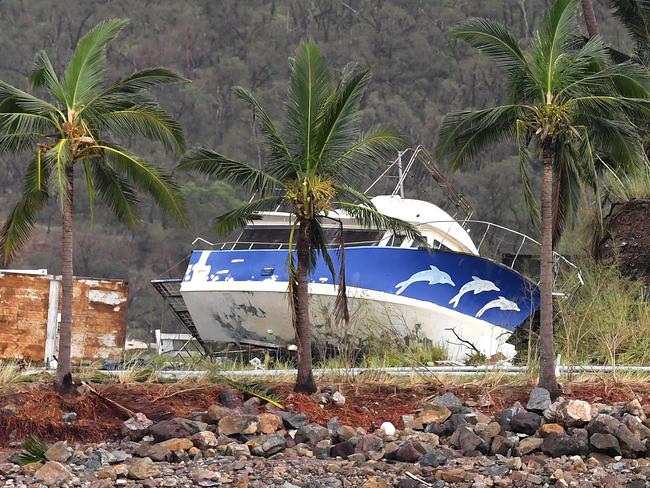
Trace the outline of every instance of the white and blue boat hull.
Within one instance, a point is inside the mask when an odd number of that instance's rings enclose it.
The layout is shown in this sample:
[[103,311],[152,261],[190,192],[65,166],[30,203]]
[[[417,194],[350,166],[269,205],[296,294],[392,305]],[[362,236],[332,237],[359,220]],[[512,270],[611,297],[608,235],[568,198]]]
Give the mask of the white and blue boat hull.
[[[454,252],[392,247],[360,246],[346,249],[346,281],[352,319],[348,325],[337,323],[332,314],[337,288],[324,262],[320,257],[310,279],[310,310],[315,341],[336,346],[343,341],[355,341],[362,347],[364,338],[414,337],[426,338],[447,348],[449,359],[461,360],[473,350],[457,338],[467,341],[489,356],[499,352],[511,357],[515,348],[505,342],[514,330],[534,314],[539,304],[539,293],[535,286],[510,268],[478,256]],[[181,293],[202,338],[207,341],[263,344],[280,346],[294,343],[294,332],[290,319],[287,295],[287,250],[252,249],[244,250],[193,251],[182,285]],[[334,263],[338,269],[338,255],[332,251]]]

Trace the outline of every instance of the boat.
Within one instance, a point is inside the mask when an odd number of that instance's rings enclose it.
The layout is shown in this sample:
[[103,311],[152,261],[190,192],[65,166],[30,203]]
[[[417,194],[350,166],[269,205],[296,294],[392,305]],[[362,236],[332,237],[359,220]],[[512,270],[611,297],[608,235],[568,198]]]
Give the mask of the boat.
[[[403,152],[389,169],[398,166],[398,183],[391,194],[378,195],[370,199],[379,212],[412,223],[420,232],[423,240],[413,240],[384,229],[363,227],[342,210],[331,216],[341,223],[345,248],[346,286],[351,319],[348,323],[337,321],[333,312],[337,293],[337,278],[332,276],[323,258],[319,257],[309,282],[310,310],[314,344],[338,347],[345,344],[361,349],[368,340],[423,339],[444,346],[449,360],[462,361],[477,353],[490,357],[513,358],[516,349],[507,341],[515,329],[531,320],[539,306],[540,299],[537,283],[515,270],[515,258],[509,266],[482,255],[479,249],[485,240],[485,234],[479,244],[473,240],[470,225],[471,207],[444,179],[424,150],[419,147],[410,152],[411,158],[404,169],[402,164]],[[290,213],[277,209],[262,212],[232,241],[213,244],[201,238],[194,242],[201,247],[192,251],[184,277],[176,284],[195,334],[204,342],[248,344],[266,347],[290,347],[295,341],[287,296],[288,278],[287,261],[289,230],[293,221]],[[466,210],[463,218],[457,218],[434,203],[405,197],[403,185],[406,174],[417,160],[425,161],[432,175],[455,200],[454,208]],[[334,248],[330,253],[336,270],[341,256],[335,249],[339,223],[332,221],[331,227],[324,226]],[[524,242],[535,242],[531,238],[515,232]],[[169,285],[169,280],[161,280],[156,286]],[[492,230],[503,227],[484,222]]]

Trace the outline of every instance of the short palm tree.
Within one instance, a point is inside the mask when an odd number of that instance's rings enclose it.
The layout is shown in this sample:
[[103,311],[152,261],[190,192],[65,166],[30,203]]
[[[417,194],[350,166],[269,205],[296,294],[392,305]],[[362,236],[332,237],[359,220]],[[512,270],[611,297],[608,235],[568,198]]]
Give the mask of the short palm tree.
[[[359,130],[360,103],[370,78],[367,71],[355,73],[351,67],[345,69],[340,80],[335,83],[314,42],[300,44],[296,57],[291,62],[291,77],[288,96],[286,130],[282,134],[252,94],[241,88],[236,88],[236,95],[250,105],[266,139],[268,156],[262,170],[250,164],[234,161],[207,149],[196,149],[186,155],[179,167],[211,175],[242,186],[256,195],[256,199],[216,219],[216,233],[226,234],[249,223],[260,210],[285,205],[293,215],[288,255],[289,282],[288,292],[298,351],[298,374],[295,391],[311,393],[317,390],[312,373],[311,338],[308,297],[308,278],[319,254],[323,257],[334,277],[335,273],[323,227],[323,222],[333,218],[332,210],[341,208],[364,225],[401,231],[415,237],[418,232],[405,222],[385,216],[378,212],[366,196],[349,184],[400,143],[400,137],[393,132],[378,127],[365,134]],[[338,274],[337,317],[347,321],[347,306],[345,294],[345,276],[342,267]],[[341,256],[341,267],[345,259]]]
[[50,196],[57,195],[63,218],[62,243],[62,308],[59,338],[57,384],[62,387],[70,383],[73,287],[73,191],[75,184],[75,170],[82,168],[92,217],[95,197],[102,200],[110,209],[117,219],[131,226],[137,223],[137,189],[149,194],[161,208],[179,221],[184,222],[184,208],[177,189],[171,178],[146,161],[113,142],[112,135],[127,138],[141,137],[160,142],[180,154],[185,146],[181,127],[164,111],[147,91],[151,86],[183,80],[180,76],[164,68],[153,68],[140,71],[106,87],[106,47],[127,24],[126,20],[108,20],[99,24],[80,40],[61,81],[44,51],[36,55],[31,82],[35,89],[43,88],[47,97],[41,98],[0,81],[0,153],[33,154],[26,170],[23,194],[0,231],[0,247],[4,264],[8,264],[28,237],[37,216]]
[[630,119],[641,114],[647,115],[648,74],[645,70],[629,62],[608,66],[608,49],[598,36],[584,42],[578,35],[576,12],[581,0],[556,0],[546,15],[529,52],[524,52],[509,31],[500,23],[487,19],[475,18],[467,20],[454,29],[453,35],[478,49],[506,71],[510,103],[486,109],[449,113],[442,122],[437,150],[438,155],[447,159],[453,171],[482,151],[487,145],[512,138],[517,142],[525,197],[535,222],[539,220],[538,208],[528,180],[528,171],[531,166],[543,170],[541,197],[541,273],[540,384],[556,396],[560,393],[554,370],[553,319],[552,289],[553,285],[553,244],[577,208],[582,182],[598,188],[597,172],[603,161],[608,161],[621,171],[647,164],[638,131]]

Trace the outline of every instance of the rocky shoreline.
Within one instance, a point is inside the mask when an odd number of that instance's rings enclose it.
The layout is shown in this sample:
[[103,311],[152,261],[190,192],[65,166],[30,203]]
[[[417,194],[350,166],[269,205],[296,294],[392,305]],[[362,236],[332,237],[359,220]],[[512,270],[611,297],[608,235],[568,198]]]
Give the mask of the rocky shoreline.
[[[175,418],[154,422],[139,412],[123,424],[123,440],[89,445],[69,445],[61,440],[48,448],[45,461],[18,466],[16,455],[6,457],[0,465],[0,478],[4,486],[25,487],[177,487],[206,486],[312,488],[363,487],[443,487],[571,486],[642,487],[650,485],[650,421],[646,416],[650,411],[637,400],[622,404],[608,405],[561,398],[552,403],[548,391],[535,387],[525,407],[518,403],[489,417],[473,409],[450,392],[421,402],[415,414],[403,416],[399,429],[388,421],[372,432],[331,419],[326,425],[308,423],[306,415],[261,404],[256,397],[243,402],[235,391],[227,390],[220,395],[220,403],[189,418]],[[319,393],[323,402],[346,401],[338,390]]]

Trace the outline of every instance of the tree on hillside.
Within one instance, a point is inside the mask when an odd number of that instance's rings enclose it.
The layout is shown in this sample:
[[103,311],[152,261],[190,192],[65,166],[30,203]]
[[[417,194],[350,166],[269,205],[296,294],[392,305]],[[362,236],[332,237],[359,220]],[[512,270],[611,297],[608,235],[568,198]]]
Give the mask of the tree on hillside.
[[541,194],[541,270],[540,384],[555,397],[560,393],[555,375],[553,333],[553,246],[563,228],[571,219],[579,203],[581,184],[586,183],[598,191],[598,172],[603,160],[611,161],[622,172],[648,163],[638,131],[630,119],[648,111],[647,99],[650,82],[647,71],[631,62],[608,65],[608,48],[597,35],[583,43],[578,34],[576,15],[580,0],[556,0],[545,16],[529,52],[524,52],[514,37],[502,24],[488,19],[472,18],[455,28],[452,34],[478,49],[506,71],[510,103],[492,108],[451,113],[442,120],[437,153],[450,161],[450,169],[455,170],[492,144],[513,137],[518,147],[524,193],[534,221],[539,221],[539,210],[527,177],[530,166],[543,170]]
[[589,37],[594,37],[599,35],[599,30],[597,21],[595,15],[592,0],[581,0],[582,4],[582,9],[586,27]]
[[50,196],[56,195],[62,215],[62,307],[58,350],[57,385],[63,389],[71,384],[71,349],[73,293],[73,201],[76,171],[82,168],[92,217],[95,198],[103,201],[118,220],[132,227],[137,223],[137,190],[147,193],[165,211],[181,223],[185,222],[185,212],[177,187],[169,176],[161,172],[153,165],[114,142],[112,137],[135,138],[139,137],[162,142],[165,147],[179,154],[184,150],[184,139],[181,128],[168,113],[163,110],[147,90],[153,86],[183,80],[180,76],[164,68],[152,68],[138,71],[111,85],[105,87],[106,69],[105,51],[108,45],[127,24],[127,20],[108,20],[99,24],[80,40],[62,79],[57,74],[46,53],[42,51],[36,55],[31,80],[33,88],[45,90],[46,98],[40,98],[0,81],[0,152],[21,155],[31,152],[31,159],[27,165],[22,196],[11,212],[0,233],[0,247],[4,264],[8,264],[28,237],[38,214]]
[[[400,137],[393,132],[382,128],[375,128],[366,133],[360,131],[360,103],[370,79],[368,71],[355,72],[348,66],[338,81],[333,80],[330,71],[313,42],[301,43],[292,62],[287,104],[286,126],[282,133],[252,94],[241,88],[236,88],[236,95],[251,106],[267,145],[267,158],[261,170],[255,162],[250,164],[234,161],[208,149],[195,149],[185,156],[179,167],[204,173],[242,186],[255,195],[254,200],[216,219],[216,233],[227,234],[253,220],[258,211],[283,205],[289,208],[293,218],[288,253],[289,284],[288,293],[298,352],[298,375],[294,391],[308,393],[317,391],[312,372],[311,335],[308,296],[308,279],[319,255],[325,260],[334,279],[336,274],[329,252],[323,224],[333,216],[329,213],[335,209],[344,210],[363,225],[389,229],[415,238],[418,234],[413,227],[403,221],[385,216],[378,212],[366,196],[352,187],[350,182],[365,171],[371,163],[380,160],[400,143]],[[338,294],[335,313],[338,319],[348,320],[348,313],[345,292],[344,258],[341,254],[341,268],[338,273]],[[339,242],[339,251],[343,247],[342,237]]]

